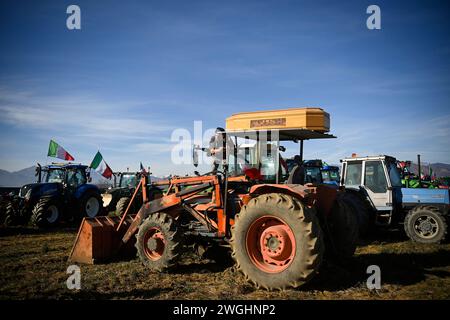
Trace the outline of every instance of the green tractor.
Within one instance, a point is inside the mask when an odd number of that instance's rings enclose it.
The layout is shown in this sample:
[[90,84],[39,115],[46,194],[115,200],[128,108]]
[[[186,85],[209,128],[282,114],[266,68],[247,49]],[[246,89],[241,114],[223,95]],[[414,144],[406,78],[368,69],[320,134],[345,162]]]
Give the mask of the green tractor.
[[[143,172],[118,172],[114,174],[114,186],[108,189],[102,195],[105,210],[111,215],[122,216],[127,208],[133,195],[141,180],[142,175],[146,175],[147,186],[146,186],[148,193],[152,199],[151,200],[161,197],[163,193],[162,190],[152,185],[150,174]],[[135,212],[142,206],[142,200],[141,187],[132,204],[132,211]]]
[[400,174],[402,185],[405,188],[423,188],[430,189],[445,188],[440,180],[433,176],[431,166],[428,167],[429,172],[428,176],[423,174],[422,173],[420,162],[420,155],[418,155],[418,164],[419,162],[418,170],[421,174],[414,174],[411,168],[413,162],[409,161],[396,161],[397,168]]

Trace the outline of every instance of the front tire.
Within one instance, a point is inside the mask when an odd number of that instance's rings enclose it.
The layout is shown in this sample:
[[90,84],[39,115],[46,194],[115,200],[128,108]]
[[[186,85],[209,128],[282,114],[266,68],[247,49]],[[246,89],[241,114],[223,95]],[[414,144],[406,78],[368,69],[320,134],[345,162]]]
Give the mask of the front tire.
[[171,216],[161,212],[151,215],[142,223],[136,236],[137,241],[135,245],[137,249],[138,256],[144,265],[152,270],[162,272],[174,267],[181,253],[181,238],[175,222]]
[[236,263],[237,269],[243,273],[246,279],[257,287],[262,287],[269,290],[276,289],[296,288],[312,279],[319,269],[322,261],[324,246],[322,231],[314,209],[306,207],[300,200],[288,195],[274,193],[258,196],[250,201],[235,218],[235,223],[232,229],[232,237],[231,242],[232,256]]
[[[126,210],[129,204],[131,199],[128,197],[121,197],[117,203],[115,213],[116,216],[122,217]],[[129,208],[132,209],[132,208],[133,207]]]
[[55,226],[60,221],[61,217],[61,207],[60,203],[56,199],[50,198],[41,198],[34,207],[32,211],[32,214],[30,222],[31,224],[41,228],[45,228]]
[[103,206],[103,201],[100,194],[94,191],[90,190],[89,189],[82,197],[79,204],[80,205],[79,218],[84,217],[93,218],[101,214]]
[[446,217],[442,215],[438,209],[432,206],[418,206],[409,211],[409,212],[406,216],[404,222],[404,229],[407,236],[415,242],[427,244],[439,243],[445,240],[447,232],[447,224]]

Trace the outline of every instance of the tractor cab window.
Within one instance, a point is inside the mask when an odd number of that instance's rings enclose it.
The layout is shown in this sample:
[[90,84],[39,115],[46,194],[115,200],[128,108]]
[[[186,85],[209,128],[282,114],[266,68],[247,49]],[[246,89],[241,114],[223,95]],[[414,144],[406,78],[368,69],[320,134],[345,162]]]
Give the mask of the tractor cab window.
[[63,183],[64,181],[65,171],[61,169],[52,169],[47,172],[46,181],[46,182],[53,183]]
[[322,170],[322,180],[326,183],[335,183],[339,184],[339,179],[340,181],[338,169],[334,170],[335,169],[328,169],[326,170]]
[[277,147],[275,143],[268,143],[265,145],[261,145],[260,155],[260,172],[263,177],[264,181],[275,181],[276,179],[277,170],[276,166],[278,153],[277,151]]
[[122,175],[120,186],[121,187],[129,188],[130,187],[135,187],[136,185],[137,180],[136,179],[136,175]]
[[318,167],[306,167],[305,170],[305,183],[309,183],[318,184],[322,183],[322,178],[321,169]]
[[385,193],[387,190],[387,182],[382,162],[380,161],[367,161],[365,165],[365,186],[370,190],[375,193]]
[[[234,175],[243,175],[245,170],[249,168],[257,168],[256,157],[256,143],[243,143],[238,145],[236,149],[236,154],[229,154],[228,157],[229,172]],[[220,166],[218,170],[222,170],[222,166]]]
[[345,177],[345,185],[348,186],[358,186],[358,188],[361,184],[362,167],[362,163],[360,162],[347,162],[346,164]]
[[70,187],[74,187],[74,188],[86,183],[86,177],[82,169],[78,169],[74,170],[69,170],[67,174],[67,185]]

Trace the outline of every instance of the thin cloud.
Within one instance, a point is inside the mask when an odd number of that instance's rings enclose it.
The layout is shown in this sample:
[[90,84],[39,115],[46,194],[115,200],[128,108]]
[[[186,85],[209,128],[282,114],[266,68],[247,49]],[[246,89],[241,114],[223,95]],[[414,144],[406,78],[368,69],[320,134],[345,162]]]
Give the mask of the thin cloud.
[[1,122],[15,126],[38,130],[51,129],[69,135],[83,136],[93,138],[130,139],[138,137],[145,137],[173,130],[173,125],[169,125],[164,121],[153,117],[142,116],[138,118],[139,113],[134,114],[129,112],[127,103],[111,103],[97,100],[97,99],[65,97],[44,98],[28,93],[18,93],[14,94],[8,93],[1,99],[6,102],[0,102]]

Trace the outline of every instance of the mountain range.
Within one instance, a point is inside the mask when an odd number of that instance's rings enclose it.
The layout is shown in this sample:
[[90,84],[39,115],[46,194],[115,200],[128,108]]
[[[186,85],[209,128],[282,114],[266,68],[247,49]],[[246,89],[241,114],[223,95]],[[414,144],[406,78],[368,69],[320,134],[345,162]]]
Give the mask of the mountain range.
[[[449,164],[439,163],[434,163],[432,164],[422,164],[421,166],[421,170],[423,174],[428,175],[429,173],[429,168],[431,165],[432,173],[432,174],[436,174],[436,177],[450,177],[450,166]],[[416,163],[412,163],[411,166],[411,171],[416,174],[418,173],[418,166]]]

